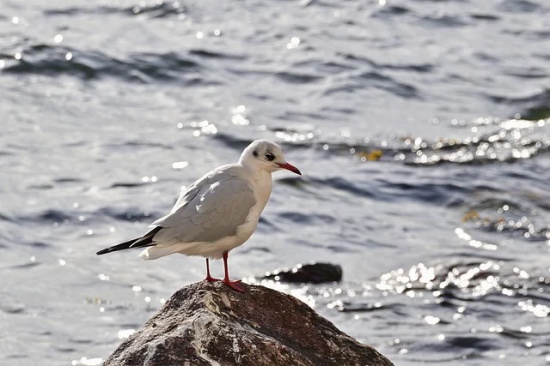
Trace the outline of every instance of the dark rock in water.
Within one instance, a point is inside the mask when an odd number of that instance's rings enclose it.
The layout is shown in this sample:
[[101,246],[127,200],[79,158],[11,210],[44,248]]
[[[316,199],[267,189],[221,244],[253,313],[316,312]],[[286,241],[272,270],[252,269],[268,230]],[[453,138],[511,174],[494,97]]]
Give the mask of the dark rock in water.
[[176,292],[157,313],[137,332],[121,344],[105,362],[103,366],[138,365],[156,366],[179,365],[199,366],[203,365],[286,366],[352,365],[389,366],[394,364],[373,348],[359,343],[339,330],[331,323],[317,314],[308,305],[293,297],[265,287],[243,284],[247,292],[239,293],[220,283],[208,283],[204,281],[186,287]]
[[541,105],[543,106],[536,106],[529,108],[525,111],[522,113],[520,113],[521,117],[527,120],[537,121],[543,119],[550,118],[550,107],[545,105]]
[[294,283],[314,283],[314,284],[330,282],[339,282],[342,278],[342,270],[341,266],[328,263],[314,263],[310,264],[299,264],[292,268],[288,269],[279,269],[265,275],[262,279],[272,279],[276,281]]

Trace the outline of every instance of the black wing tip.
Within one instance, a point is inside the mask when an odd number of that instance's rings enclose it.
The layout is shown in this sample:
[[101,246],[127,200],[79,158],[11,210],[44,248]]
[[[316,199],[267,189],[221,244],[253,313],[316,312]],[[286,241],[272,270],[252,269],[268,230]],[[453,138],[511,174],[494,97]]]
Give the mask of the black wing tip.
[[96,251],[96,255],[100,255],[108,253],[109,251],[108,249],[104,249],[102,250],[101,250],[97,252]]
[[148,247],[157,245],[151,240],[163,227],[157,226],[142,237],[133,239],[126,242],[121,243],[117,245],[103,249],[97,252],[96,251],[96,255],[101,255],[116,251],[128,249]]

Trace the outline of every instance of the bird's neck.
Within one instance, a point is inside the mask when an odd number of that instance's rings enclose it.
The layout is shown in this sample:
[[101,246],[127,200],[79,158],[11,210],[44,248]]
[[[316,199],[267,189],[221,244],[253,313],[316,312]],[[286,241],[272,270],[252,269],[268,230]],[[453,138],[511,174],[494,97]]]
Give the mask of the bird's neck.
[[269,199],[272,189],[272,173],[268,171],[264,170],[256,170],[246,166],[247,165],[242,165],[244,169],[247,173],[249,182],[253,187],[254,192],[257,203],[261,205],[263,208]]
[[255,181],[254,193],[256,200],[257,204],[263,209],[269,200],[272,189],[272,178],[270,172],[262,171],[261,174],[257,175]]

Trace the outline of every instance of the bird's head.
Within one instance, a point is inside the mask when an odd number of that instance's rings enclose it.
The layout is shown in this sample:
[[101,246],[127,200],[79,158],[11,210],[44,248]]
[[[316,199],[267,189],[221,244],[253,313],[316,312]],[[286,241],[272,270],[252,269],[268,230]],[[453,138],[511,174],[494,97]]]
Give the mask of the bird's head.
[[286,162],[285,158],[279,145],[273,142],[266,140],[255,140],[244,150],[241,156],[240,161],[242,165],[253,169],[264,170],[269,172],[273,172],[281,169],[285,169],[300,175],[302,173],[294,166]]

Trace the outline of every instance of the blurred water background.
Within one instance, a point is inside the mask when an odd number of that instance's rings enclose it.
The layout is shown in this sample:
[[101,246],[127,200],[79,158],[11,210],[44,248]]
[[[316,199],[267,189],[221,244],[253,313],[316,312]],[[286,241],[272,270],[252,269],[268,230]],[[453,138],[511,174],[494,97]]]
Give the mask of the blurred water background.
[[[126,337],[141,326],[177,288],[204,278],[204,259],[175,256],[144,263],[133,250],[97,258],[95,251],[145,233],[148,224],[171,209],[180,189],[214,167],[236,161],[243,147],[256,138],[273,139],[282,145],[288,160],[303,170],[303,178],[277,172],[273,195],[255,235],[230,256],[232,276],[253,279],[272,269],[317,261],[342,265],[345,277],[340,284],[316,285],[270,284],[305,300],[344,331],[381,351],[398,365],[550,365],[550,3],[544,0],[214,1],[28,1],[2,0],[0,10],[0,323],[0,365],[98,365]],[[220,261],[213,263],[214,275],[222,273]]]

